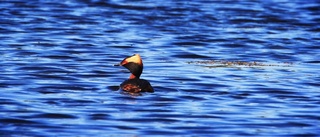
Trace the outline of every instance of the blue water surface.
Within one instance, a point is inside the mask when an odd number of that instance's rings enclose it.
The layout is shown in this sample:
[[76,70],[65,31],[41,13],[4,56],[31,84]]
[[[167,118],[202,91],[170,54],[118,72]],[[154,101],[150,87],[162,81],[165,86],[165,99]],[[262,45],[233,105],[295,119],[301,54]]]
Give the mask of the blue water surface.
[[[320,136],[320,78],[319,74],[320,52],[320,3],[316,0],[257,0],[220,1],[198,0],[191,1],[175,0],[160,1],[153,0],[1,0],[0,8],[0,137],[75,136],[79,137],[98,136],[143,136],[147,135],[172,136],[291,136]],[[127,94],[117,89],[120,83],[128,78],[130,74],[124,67],[114,66],[124,58],[138,52],[144,60],[144,72],[141,77],[150,81],[156,92],[139,95]]]

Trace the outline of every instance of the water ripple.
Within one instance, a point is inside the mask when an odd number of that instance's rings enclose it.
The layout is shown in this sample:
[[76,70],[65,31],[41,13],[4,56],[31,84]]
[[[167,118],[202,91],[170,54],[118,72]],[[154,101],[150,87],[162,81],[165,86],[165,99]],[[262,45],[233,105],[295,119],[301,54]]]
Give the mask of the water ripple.
[[[318,1],[227,1],[131,1],[125,0],[103,1],[99,0],[35,1],[1,1],[0,8],[0,64],[0,85],[1,91],[0,104],[0,136],[83,136],[98,136],[102,135],[127,136],[152,135],[210,136],[319,136],[319,71],[319,5]],[[142,56],[144,64],[144,72],[141,77],[150,81],[155,89],[155,93],[129,94],[119,90],[119,84],[129,77],[129,72],[123,67],[113,66],[124,58],[137,52]]]

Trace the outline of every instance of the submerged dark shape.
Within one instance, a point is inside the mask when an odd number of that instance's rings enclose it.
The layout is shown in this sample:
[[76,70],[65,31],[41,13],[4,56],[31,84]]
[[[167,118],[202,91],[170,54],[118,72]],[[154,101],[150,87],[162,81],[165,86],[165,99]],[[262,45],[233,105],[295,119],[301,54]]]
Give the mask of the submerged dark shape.
[[136,92],[134,93],[143,92],[152,92],[154,91],[152,86],[151,85],[147,80],[141,79],[140,80],[140,76],[142,73],[143,69],[143,65],[142,60],[139,54],[133,54],[135,55],[126,58],[119,64],[122,66],[123,66],[128,69],[131,73],[131,74],[128,80],[125,80],[125,81],[121,83],[120,88],[125,91],[130,92]]

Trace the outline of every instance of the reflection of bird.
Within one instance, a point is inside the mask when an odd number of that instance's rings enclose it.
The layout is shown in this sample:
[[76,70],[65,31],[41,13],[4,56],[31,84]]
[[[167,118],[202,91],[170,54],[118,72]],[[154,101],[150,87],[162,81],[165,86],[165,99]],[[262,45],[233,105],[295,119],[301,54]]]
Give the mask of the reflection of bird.
[[123,66],[128,69],[131,73],[131,74],[128,80],[125,80],[120,86],[122,90],[129,92],[133,92],[137,93],[138,92],[152,92],[154,91],[153,88],[147,80],[141,79],[140,80],[140,76],[142,73],[143,69],[143,65],[142,60],[139,54],[133,54],[135,55],[126,58],[119,64],[122,66]]

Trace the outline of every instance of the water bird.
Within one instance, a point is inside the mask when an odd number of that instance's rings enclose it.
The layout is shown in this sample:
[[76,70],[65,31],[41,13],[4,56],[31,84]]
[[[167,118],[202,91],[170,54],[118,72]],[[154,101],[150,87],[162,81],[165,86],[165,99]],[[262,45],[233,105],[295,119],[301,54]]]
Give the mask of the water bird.
[[142,74],[143,70],[143,63],[141,58],[139,54],[134,54],[134,55],[124,58],[119,65],[124,67],[128,69],[131,73],[130,77],[126,80],[120,84],[120,87],[123,91],[135,93],[144,92],[154,92],[154,90],[150,83],[146,80],[144,79],[140,79],[140,75]]

